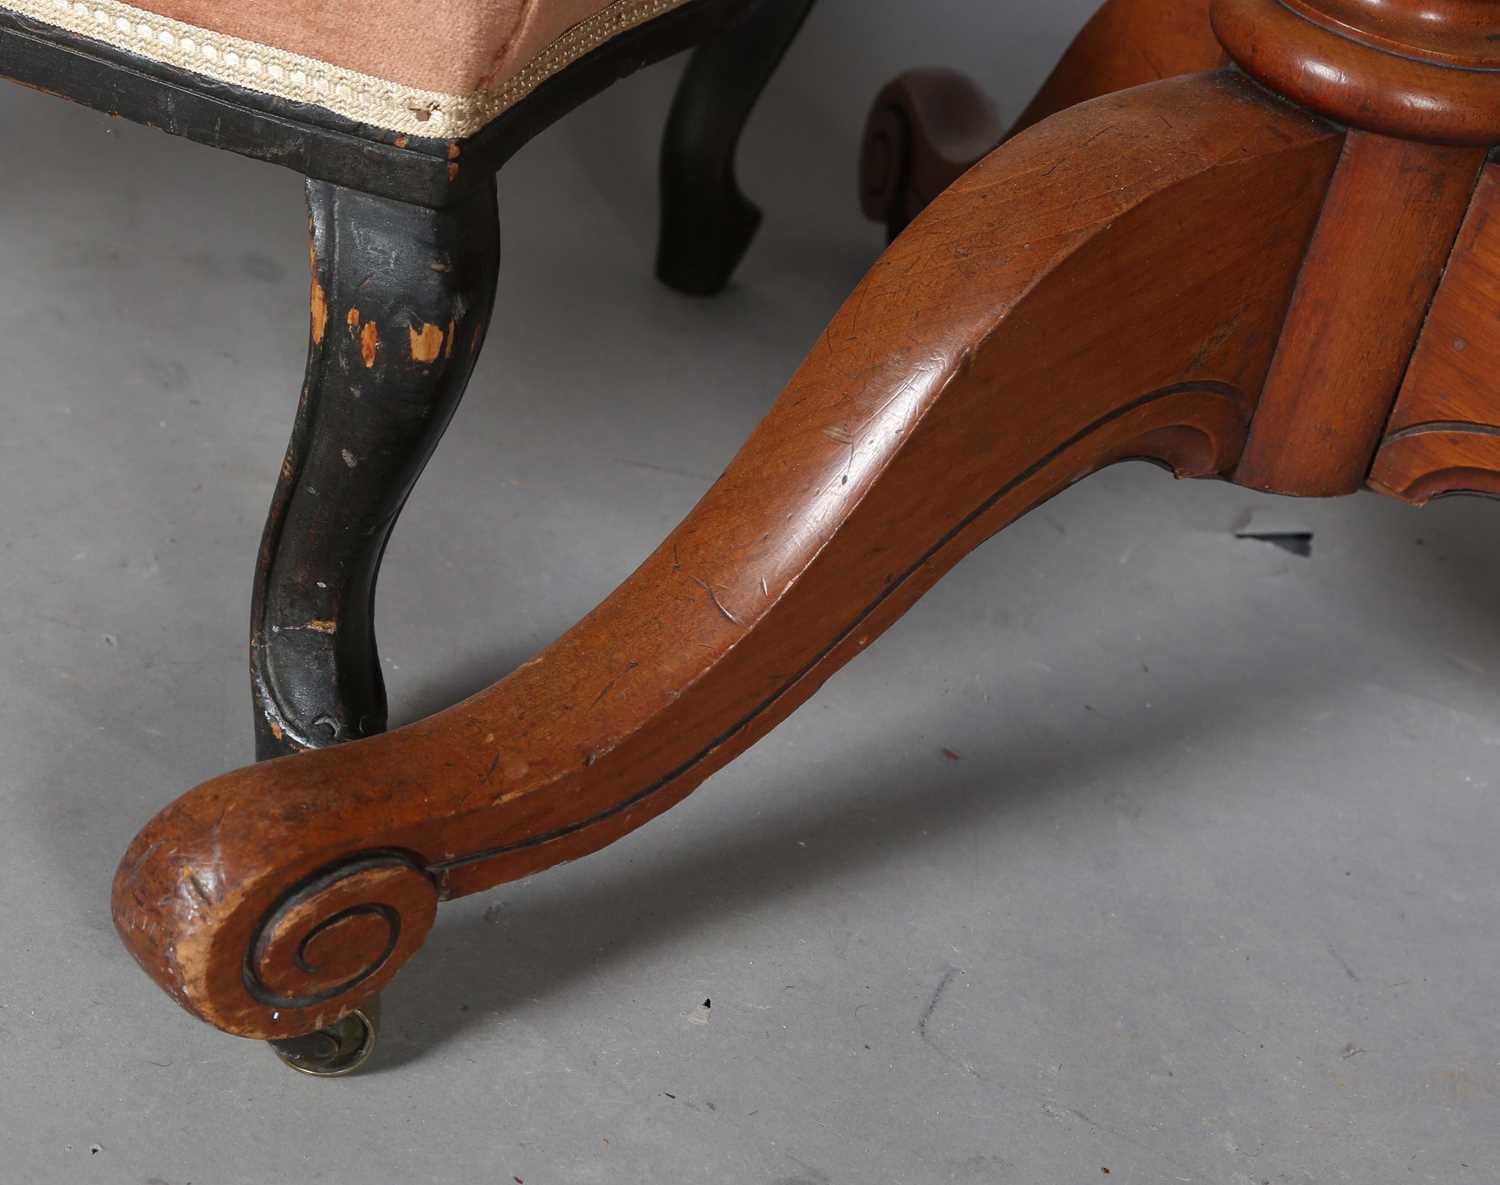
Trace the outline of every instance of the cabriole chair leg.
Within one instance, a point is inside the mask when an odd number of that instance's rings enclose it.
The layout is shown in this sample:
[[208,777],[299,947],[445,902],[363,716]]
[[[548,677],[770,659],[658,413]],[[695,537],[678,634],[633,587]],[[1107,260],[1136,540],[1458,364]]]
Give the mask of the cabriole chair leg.
[[760,96],[801,27],[815,0],[765,0],[745,19],[699,47],[691,57],[677,91],[665,128],[660,166],[660,229],[656,270],[659,280],[678,291],[695,295],[713,295],[725,288],[761,222],[761,211],[741,192],[734,169],[739,138]]

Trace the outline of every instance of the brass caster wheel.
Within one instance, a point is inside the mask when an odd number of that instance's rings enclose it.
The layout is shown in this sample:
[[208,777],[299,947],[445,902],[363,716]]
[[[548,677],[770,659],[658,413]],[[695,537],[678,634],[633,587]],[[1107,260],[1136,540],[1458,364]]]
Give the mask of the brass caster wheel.
[[301,1073],[318,1077],[335,1077],[348,1075],[364,1064],[374,1050],[379,1034],[380,1002],[377,996],[332,1025],[305,1036],[267,1042],[284,1064]]

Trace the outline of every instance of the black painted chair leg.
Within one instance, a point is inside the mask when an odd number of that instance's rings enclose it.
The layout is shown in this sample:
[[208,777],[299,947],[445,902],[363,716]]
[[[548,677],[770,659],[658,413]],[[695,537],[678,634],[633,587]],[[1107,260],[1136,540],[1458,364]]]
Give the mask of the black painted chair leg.
[[489,321],[498,270],[499,234],[494,183],[458,207],[435,211],[309,179],[312,280],[310,348],[302,396],[261,544],[253,599],[250,651],[259,760],[381,732],[386,725],[386,701],[373,628],[374,591],[381,558],[394,521],[462,396]]
[[666,126],[660,169],[661,215],[656,276],[672,288],[694,295],[712,295],[722,290],[747,249],[761,221],[761,212],[743,195],[735,176],[735,156],[739,138],[757,101],[806,18],[815,0],[765,0],[745,19],[699,47],[691,57],[676,94]]

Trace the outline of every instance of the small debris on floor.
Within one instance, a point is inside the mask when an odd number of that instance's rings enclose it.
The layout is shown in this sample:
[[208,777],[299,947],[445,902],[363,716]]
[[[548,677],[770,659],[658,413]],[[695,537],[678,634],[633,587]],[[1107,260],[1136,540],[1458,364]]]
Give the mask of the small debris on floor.
[[941,750],[943,756],[950,761],[958,761],[961,759],[959,754],[952,749],[944,747]]
[[1234,532],[1236,539],[1251,539],[1269,543],[1293,555],[1304,558],[1310,557],[1314,533],[1311,528],[1300,521],[1276,510],[1253,510]]
[[688,1017],[689,1023],[704,1025],[709,1023],[711,1008],[711,998],[706,998],[701,1004],[691,1011]]

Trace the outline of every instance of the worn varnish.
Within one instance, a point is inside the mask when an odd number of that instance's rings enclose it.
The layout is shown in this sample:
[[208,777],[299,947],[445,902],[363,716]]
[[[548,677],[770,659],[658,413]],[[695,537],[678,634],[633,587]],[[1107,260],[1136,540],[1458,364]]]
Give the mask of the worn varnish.
[[1226,53],[1212,31],[1209,14],[1210,0],[1107,0],[1070,45],[1066,53],[1011,130],[1013,134],[1053,114],[1102,95],[1178,75],[1211,69],[1227,63]]
[[[438,904],[597,850],[666,809],[773,728],[982,540],[1098,467],[1135,457],[1189,477],[1221,477],[1296,494],[1349,492],[1363,484],[1415,502],[1462,490],[1500,494],[1500,172],[1482,162],[1499,135],[1494,4],[1471,0],[1212,0],[1212,24],[1237,65],[1094,97],[1142,70],[1165,75],[1218,50],[1203,37],[1202,3],[1115,2],[1102,10],[1023,121],[1087,96],[1010,139],[933,199],[880,207],[914,219],[850,297],[755,434],[690,515],[612,596],[539,656],[467,702],[389,734],[370,737],[372,637],[350,612],[372,585],[378,545],[350,550],[326,604],[307,595],[304,574],[325,548],[287,537],[262,564],[266,586],[290,589],[289,611],[262,615],[310,650],[287,665],[299,677],[268,697],[266,754],[315,747],[211,780],[167,807],[132,843],[115,877],[115,924],[140,965],[188,1010],[234,1034],[281,1039],[322,1028],[378,991],[422,943]],[[350,225],[402,225],[401,240],[454,245],[428,269],[444,279],[431,288],[408,263],[369,300],[315,234],[310,373],[337,366],[345,378],[314,377],[278,492],[285,534],[310,471],[297,449],[316,449],[327,474],[360,482],[372,455],[350,443],[354,387],[375,380],[435,418],[455,397],[479,339],[468,296],[492,283],[492,248],[476,206],[436,215],[347,194]],[[429,446],[415,422],[394,434],[388,476],[344,505],[364,524],[386,530]],[[957,168],[980,105],[973,91],[949,111],[933,169]],[[1164,57],[1100,31],[1149,30],[1152,20],[1181,21]],[[717,126],[738,131],[750,86],[735,84]],[[317,733],[303,704],[335,704],[335,729]],[[339,192],[313,190],[314,215],[337,220]],[[896,107],[914,113],[934,91],[915,88]]]
[[[266,1038],[308,1031],[377,989],[400,964],[403,920],[367,909],[333,973],[305,975],[295,994],[258,988],[267,934],[324,934],[354,907],[342,879],[377,858],[425,920],[430,898],[462,895],[595,850],[661,812],[775,725],[986,536],[1099,466],[1135,456],[1156,459],[1184,475],[1224,474],[1235,462],[1340,145],[1339,133],[1269,99],[1227,72],[1169,82],[1079,108],[1018,138],[928,208],[857,289],[755,435],[691,515],[618,591],[566,636],[499,684],[456,708],[388,735],[261,765],[214,780],[169,806],[133,843],[116,879],[116,924],[142,965],[188,1008],[229,1031]],[[1067,150],[1087,140],[1111,163],[1108,184],[1098,184],[1095,157]],[[1170,243],[1174,268],[1151,266]]]

